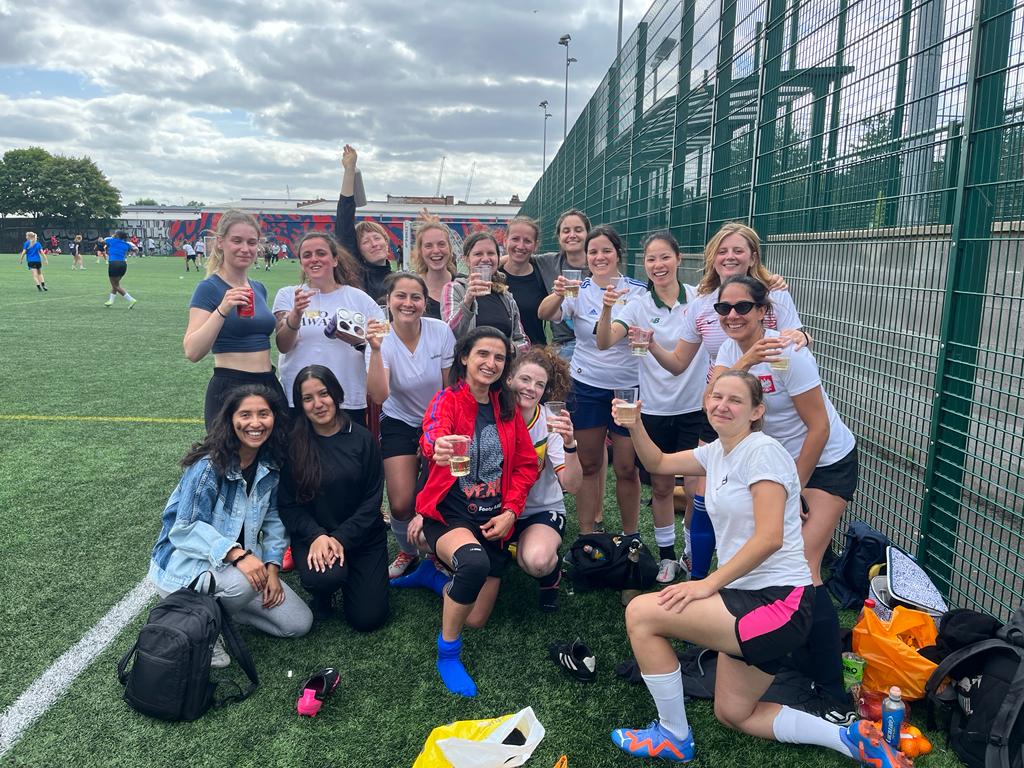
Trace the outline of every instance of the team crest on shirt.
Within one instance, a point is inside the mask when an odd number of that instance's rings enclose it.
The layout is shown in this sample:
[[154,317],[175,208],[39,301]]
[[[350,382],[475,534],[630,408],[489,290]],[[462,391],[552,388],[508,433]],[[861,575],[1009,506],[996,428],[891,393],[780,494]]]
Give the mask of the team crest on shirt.
[[548,438],[544,437],[534,445],[534,446],[538,461],[538,470],[542,472],[546,458]]
[[771,374],[759,374],[758,378],[762,386],[763,392],[765,394],[775,393],[776,389],[773,378]]

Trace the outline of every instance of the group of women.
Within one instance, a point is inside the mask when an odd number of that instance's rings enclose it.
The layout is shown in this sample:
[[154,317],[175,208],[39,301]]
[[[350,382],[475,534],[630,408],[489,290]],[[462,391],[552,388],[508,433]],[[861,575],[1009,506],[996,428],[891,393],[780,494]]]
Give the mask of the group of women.
[[[444,685],[456,695],[474,696],[477,686],[461,661],[462,629],[484,626],[493,610],[503,572],[511,560],[537,579],[540,609],[557,610],[566,492],[574,494],[581,532],[600,525],[608,439],[623,535],[639,537],[640,463],[649,472],[662,590],[629,603],[626,628],[660,716],[648,729],[618,729],[612,738],[625,752],[686,762],[693,754],[677,663],[667,639],[680,637],[721,651],[715,713],[729,726],[763,737],[822,744],[880,765],[899,764],[868,726],[838,724],[758,701],[784,657],[793,656],[838,700],[843,698],[837,617],[819,576],[822,554],[857,484],[855,440],[830,404],[785,281],[763,268],[757,234],[743,224],[729,223],[707,244],[703,280],[695,287],[679,282],[680,248],[669,232],[654,233],[644,243],[645,282],[624,276],[625,250],[618,233],[570,210],[557,221],[558,252],[537,255],[538,225],[519,216],[507,224],[504,256],[493,233],[474,233],[463,244],[467,275],[457,270],[451,234],[442,222],[425,216],[416,234],[411,272],[389,272],[387,233],[376,224],[354,221],[355,151],[346,146],[336,233],[308,232],[297,245],[304,283],[280,289],[271,307],[265,287],[247,277],[261,238],[257,221],[235,210],[221,216],[207,278],[195,288],[183,345],[190,360],[215,355],[204,411],[209,435],[182,460],[186,470],[167,506],[150,573],[162,593],[181,587],[210,569],[238,619],[280,636],[301,636],[315,619],[330,617],[339,591],[346,620],[358,630],[374,630],[388,619],[388,584],[429,587],[443,597],[436,665]],[[672,494],[679,476],[685,477],[690,499],[683,557],[677,550]],[[301,583],[312,597],[307,607],[278,577],[289,541]],[[381,503],[385,486],[398,553],[389,566]],[[622,390],[633,390],[641,418],[628,418]],[[271,365],[270,336],[280,351],[280,372]],[[354,323],[343,328],[330,320],[347,310]],[[672,585],[686,570],[691,556],[695,579]],[[718,569],[709,571],[717,542]]]

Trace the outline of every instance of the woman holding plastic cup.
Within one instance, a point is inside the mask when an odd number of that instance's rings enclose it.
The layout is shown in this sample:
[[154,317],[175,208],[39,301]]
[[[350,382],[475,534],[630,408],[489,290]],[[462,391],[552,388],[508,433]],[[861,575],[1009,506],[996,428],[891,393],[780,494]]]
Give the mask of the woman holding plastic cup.
[[[296,374],[308,365],[319,364],[328,367],[341,384],[345,397],[342,407],[348,416],[359,424],[366,425],[366,377],[364,356],[366,323],[370,320],[383,317],[379,306],[363,291],[359,267],[351,255],[327,232],[315,231],[304,234],[296,248],[303,277],[302,284],[283,287],[277,292],[273,307],[277,322],[277,346],[281,354],[279,359],[281,382],[290,397]],[[347,332],[340,330],[329,337],[325,333],[329,322],[340,310],[348,310],[353,319]]]
[[229,391],[243,384],[262,384],[278,395],[284,404],[286,397],[271,362],[270,339],[276,324],[267,301],[267,289],[259,282],[248,278],[247,271],[257,257],[261,234],[258,222],[251,214],[237,210],[227,210],[218,219],[214,246],[206,267],[207,277],[196,285],[190,303],[188,324],[183,339],[185,356],[194,363],[201,360],[212,351],[214,358],[214,371],[205,393],[204,418],[208,429]]
[[596,344],[596,327],[602,312],[612,317],[624,308],[616,303],[621,296],[632,299],[645,293],[644,283],[629,279],[623,281],[619,269],[625,254],[621,240],[612,227],[600,226],[591,230],[585,240],[590,277],[582,281],[577,299],[566,295],[569,282],[561,275],[555,280],[554,292],[542,302],[539,313],[543,319],[553,321],[572,320],[576,343],[571,363],[574,416],[583,480],[577,499],[577,511],[581,533],[591,533],[602,507],[602,467],[605,455],[605,438],[610,434],[613,447],[613,468],[617,482],[616,492],[624,534],[635,535],[638,531],[640,484],[633,449],[627,431],[611,421],[611,403],[615,388],[637,387],[639,380],[639,359],[632,354],[625,338],[603,350]]
[[[764,328],[763,320],[772,305],[766,285],[749,276],[733,276],[723,281],[714,306],[727,337],[719,351],[712,379],[728,369],[748,371],[759,379],[765,394],[764,432],[782,443],[797,464],[804,505],[803,540],[814,586],[821,586],[821,560],[848,503],[852,499],[858,482],[858,458],[854,436],[841,419],[824,391],[815,359],[809,349],[786,346],[777,331]],[[809,656],[806,660],[816,682],[838,699],[843,699],[841,656],[836,610],[823,588],[815,602],[814,621],[807,645]],[[786,360],[788,365],[780,367],[779,360]]]
[[[653,340],[666,349],[675,345],[694,293],[693,287],[683,285],[678,278],[681,255],[675,238],[667,231],[651,234],[644,243],[644,266],[648,279],[647,291],[623,307],[613,322],[610,312],[602,312],[597,327],[597,347],[604,350],[626,338],[640,365],[639,379],[642,396],[641,416],[645,429],[660,450],[669,453],[696,448],[700,438],[709,442],[715,438],[702,411],[702,402],[709,360],[699,344],[692,350],[696,356],[681,375],[676,376],[661,366],[648,352]],[[652,474],[651,481],[655,539],[659,550],[660,567],[657,579],[660,583],[669,583],[688,572],[688,567],[677,557],[674,501],[675,479],[674,475]],[[698,491],[697,478],[692,478],[687,486],[691,497]],[[704,491],[700,482],[699,493]]]
[[[591,226],[589,219],[583,212],[576,209],[570,209],[561,214],[556,222],[555,234],[559,247],[558,251],[539,254],[535,257],[535,263],[549,292],[553,290],[555,280],[561,275],[569,281],[566,288],[570,291],[569,295],[578,294],[578,285],[589,273],[584,243]],[[568,322],[551,322],[551,332],[552,344],[564,360],[571,360],[575,347],[576,339],[573,329]]]
[[444,286],[442,305],[442,315],[457,338],[478,326],[488,326],[496,328],[509,337],[517,351],[528,348],[531,344],[523,329],[518,306],[504,283],[493,280],[499,261],[497,240],[492,232],[474,232],[464,241],[463,250],[470,272],[469,277],[458,277]]
[[[437,394],[426,409],[420,449],[429,466],[424,488],[416,495],[416,516],[408,528],[413,540],[421,533],[432,550],[455,574],[443,590],[442,628],[437,640],[437,669],[447,689],[456,695],[476,696],[476,686],[460,661],[462,626],[483,627],[492,611],[508,556],[504,545],[512,535],[518,518],[522,515],[529,490],[538,476],[537,455],[509,384],[512,347],[506,336],[492,327],[479,326],[458,340],[450,373],[451,385]],[[450,466],[457,445],[463,445],[468,436],[469,474],[455,478]]]

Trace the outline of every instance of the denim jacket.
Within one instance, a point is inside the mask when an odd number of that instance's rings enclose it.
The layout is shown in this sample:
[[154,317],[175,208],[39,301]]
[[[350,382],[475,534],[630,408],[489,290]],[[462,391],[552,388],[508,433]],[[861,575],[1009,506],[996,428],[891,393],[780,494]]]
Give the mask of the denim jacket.
[[[204,457],[186,469],[167,502],[162,517],[162,529],[152,552],[149,577],[161,590],[174,591],[188,584],[205,570],[217,571],[229,566],[223,561],[226,553],[238,543],[250,550],[265,563],[281,564],[288,542],[285,528],[278,514],[277,501],[279,468],[261,457],[257,468],[254,493],[247,495],[241,472],[236,466],[219,479],[209,457]],[[244,523],[245,542],[238,541]]]

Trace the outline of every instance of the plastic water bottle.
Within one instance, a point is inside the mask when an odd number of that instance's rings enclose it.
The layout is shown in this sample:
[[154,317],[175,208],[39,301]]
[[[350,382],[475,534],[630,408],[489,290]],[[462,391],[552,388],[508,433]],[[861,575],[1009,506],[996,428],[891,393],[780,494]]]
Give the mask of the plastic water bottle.
[[895,749],[900,748],[901,728],[905,713],[901,689],[897,686],[892,686],[889,690],[889,694],[882,704],[882,712],[881,716],[883,737],[888,744]]
[[605,559],[605,552],[588,544],[582,548],[583,551],[591,560],[598,561]]

